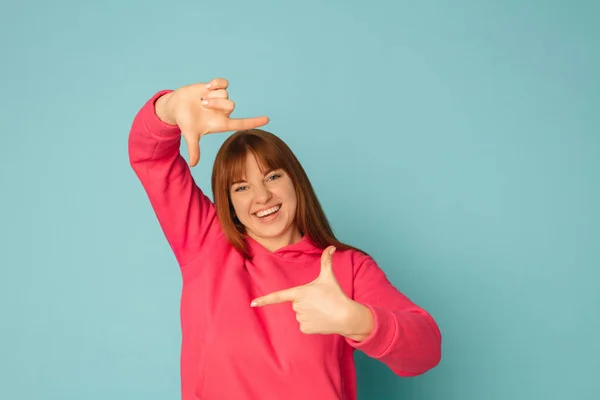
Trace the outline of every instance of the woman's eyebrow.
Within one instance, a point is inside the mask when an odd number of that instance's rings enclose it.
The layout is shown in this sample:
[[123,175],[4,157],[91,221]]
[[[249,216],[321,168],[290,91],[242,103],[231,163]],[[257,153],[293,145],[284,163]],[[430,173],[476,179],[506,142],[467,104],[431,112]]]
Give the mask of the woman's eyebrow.
[[[266,171],[265,170],[264,176],[266,176],[272,172],[275,171],[279,170],[282,168],[278,168],[274,169],[270,169]],[[242,179],[243,180],[237,180],[232,182],[231,185],[233,185],[241,183],[245,183],[248,182]]]

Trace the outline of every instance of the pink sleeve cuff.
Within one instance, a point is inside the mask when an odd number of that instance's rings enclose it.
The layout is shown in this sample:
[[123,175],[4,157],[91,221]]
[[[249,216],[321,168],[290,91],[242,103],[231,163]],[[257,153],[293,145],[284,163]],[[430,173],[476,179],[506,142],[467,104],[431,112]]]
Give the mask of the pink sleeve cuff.
[[372,313],[374,317],[374,328],[370,335],[365,340],[358,342],[345,337],[347,343],[351,346],[374,358],[381,358],[386,354],[396,339],[398,331],[397,322],[393,313],[389,310],[372,306],[367,304],[364,304]]
[[161,90],[155,94],[147,101],[143,117],[143,122],[145,127],[149,133],[160,138],[171,139],[179,136],[181,132],[178,126],[169,124],[161,120],[156,114],[154,106],[156,101],[163,95],[171,92],[174,90]]

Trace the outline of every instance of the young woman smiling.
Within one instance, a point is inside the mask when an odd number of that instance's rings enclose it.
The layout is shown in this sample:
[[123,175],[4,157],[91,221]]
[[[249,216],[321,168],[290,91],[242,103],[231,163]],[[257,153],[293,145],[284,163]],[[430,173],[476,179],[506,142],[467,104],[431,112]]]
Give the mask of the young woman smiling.
[[[209,82],[188,85],[175,90],[160,90],[144,104],[135,117],[129,135],[130,163],[145,190],[181,270],[183,282],[181,301],[181,395],[183,400],[249,399],[280,400],[356,399],[356,381],[353,351],[357,349],[384,363],[399,376],[417,376],[436,366],[441,359],[441,334],[433,318],[394,287],[369,255],[336,239],[303,168],[288,146],[276,136],[258,128],[268,123],[267,117],[230,119],[235,104],[229,99],[227,79],[215,79]],[[236,130],[222,145],[215,159],[212,176],[213,203],[194,182],[190,169],[198,164],[200,154],[199,141],[203,135]],[[189,152],[189,166],[179,151],[182,136]]]

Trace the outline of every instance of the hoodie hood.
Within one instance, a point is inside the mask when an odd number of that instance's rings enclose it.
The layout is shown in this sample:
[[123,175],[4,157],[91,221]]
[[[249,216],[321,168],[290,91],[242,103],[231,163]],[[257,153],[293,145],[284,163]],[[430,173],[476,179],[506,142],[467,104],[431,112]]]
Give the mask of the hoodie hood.
[[301,239],[301,240],[296,243],[285,246],[273,252],[271,252],[254,239],[248,236],[245,237],[251,257],[263,254],[269,254],[276,257],[291,259],[301,259],[307,256],[312,256],[315,254],[322,254],[323,250],[317,247],[306,234]]

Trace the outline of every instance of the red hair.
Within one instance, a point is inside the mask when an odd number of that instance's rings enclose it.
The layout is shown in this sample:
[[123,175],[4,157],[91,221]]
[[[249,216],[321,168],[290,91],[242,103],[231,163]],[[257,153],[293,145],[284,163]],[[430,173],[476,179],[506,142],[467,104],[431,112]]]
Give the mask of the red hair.
[[338,241],[321,206],[305,171],[291,149],[276,135],[261,129],[251,129],[234,132],[223,144],[217,153],[213,168],[211,181],[217,215],[225,234],[228,239],[245,257],[249,257],[248,249],[244,239],[246,235],[245,228],[235,216],[230,196],[230,190],[232,183],[244,177],[247,154],[251,154],[255,157],[262,173],[268,170],[283,169],[288,175],[293,183],[297,199],[297,207],[294,221],[302,235],[306,235],[317,247],[324,249],[333,244],[338,250],[354,249],[366,254],[361,250]]

